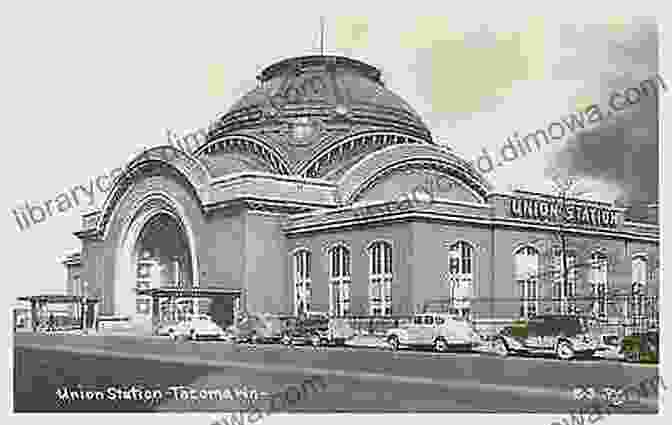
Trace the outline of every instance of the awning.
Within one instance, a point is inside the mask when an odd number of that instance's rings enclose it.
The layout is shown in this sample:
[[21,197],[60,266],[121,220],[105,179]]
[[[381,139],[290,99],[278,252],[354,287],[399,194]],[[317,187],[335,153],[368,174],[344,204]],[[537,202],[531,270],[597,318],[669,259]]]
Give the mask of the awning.
[[28,296],[18,297],[17,300],[22,301],[48,303],[81,303],[85,299],[90,303],[94,303],[99,301],[97,298],[71,295],[49,294],[44,295]]
[[209,288],[152,288],[150,289],[136,289],[137,295],[142,295],[154,297],[175,297],[192,298],[209,297],[226,295],[233,296],[241,296],[241,289]]

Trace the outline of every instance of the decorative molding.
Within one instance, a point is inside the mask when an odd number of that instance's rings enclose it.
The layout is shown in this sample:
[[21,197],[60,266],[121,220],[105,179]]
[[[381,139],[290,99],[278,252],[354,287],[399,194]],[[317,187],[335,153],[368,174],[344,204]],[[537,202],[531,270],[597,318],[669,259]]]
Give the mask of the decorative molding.
[[297,172],[300,175],[313,178],[323,176],[334,168],[335,165],[342,164],[345,160],[374,152],[383,147],[401,144],[431,144],[431,143],[418,137],[398,132],[380,131],[371,131],[353,135],[337,142],[322,150],[315,155],[304,165],[299,165]]
[[270,171],[279,174],[291,175],[290,168],[283,154],[279,151],[268,144],[256,138],[247,135],[239,134],[231,134],[209,141],[198,148],[193,155],[196,157],[220,152],[229,153],[237,153],[259,159],[269,166]]
[[[167,169],[179,176],[186,182],[188,187],[194,194],[199,204],[206,195],[211,177],[204,165],[191,156],[171,146],[162,146],[147,150],[138,155],[115,180],[100,210],[100,215],[96,227],[98,233],[102,235],[106,232],[107,225],[117,206],[126,195],[130,187],[136,182],[136,178],[140,178],[149,172],[159,169]],[[172,157],[169,162],[167,152]]]
[[487,193],[485,188],[478,186],[475,182],[470,180],[464,172],[457,169],[454,165],[444,162],[437,158],[426,158],[424,159],[418,159],[404,160],[391,164],[377,172],[366,180],[353,191],[349,194],[348,201],[355,202],[361,195],[387,178],[391,175],[398,172],[406,172],[422,170],[451,176],[454,183],[467,190],[477,199],[485,201]]
[[[503,218],[478,217],[472,215],[427,211],[407,211],[401,210],[382,215],[377,215],[362,217],[355,216],[336,218],[329,221],[325,220],[318,223],[302,224],[292,224],[285,227],[285,233],[289,235],[337,230],[345,228],[350,228],[354,225],[369,225],[400,221],[427,220],[439,221],[448,224],[471,224],[489,227],[498,226],[502,228],[509,228],[539,231],[556,231],[554,227],[535,224],[522,223]],[[582,229],[564,229],[565,233],[575,236],[582,237],[592,236],[654,243],[659,244],[659,239],[646,234],[640,234],[618,231],[611,232]]]

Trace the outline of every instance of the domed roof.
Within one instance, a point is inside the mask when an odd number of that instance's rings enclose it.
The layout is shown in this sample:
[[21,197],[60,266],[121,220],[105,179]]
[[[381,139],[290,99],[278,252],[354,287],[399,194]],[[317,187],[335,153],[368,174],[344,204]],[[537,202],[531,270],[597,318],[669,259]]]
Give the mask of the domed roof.
[[284,60],[267,67],[257,76],[258,87],[246,94],[212,124],[208,136],[209,142],[239,136],[259,140],[269,152],[278,157],[274,161],[283,163],[286,169],[296,172],[320,151],[330,147],[333,143],[352,135],[385,131],[407,136],[407,138],[393,139],[395,143],[432,143],[430,133],[415,110],[400,97],[385,87],[378,69],[361,61],[339,56],[305,56]]

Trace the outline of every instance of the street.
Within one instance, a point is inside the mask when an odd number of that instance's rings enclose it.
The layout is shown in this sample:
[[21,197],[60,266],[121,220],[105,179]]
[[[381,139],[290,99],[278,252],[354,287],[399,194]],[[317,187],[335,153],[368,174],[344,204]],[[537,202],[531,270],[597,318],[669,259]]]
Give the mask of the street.
[[[177,396],[179,388],[201,390],[244,388],[267,394],[278,393],[318,375],[326,380],[326,388],[311,393],[288,410],[299,412],[429,412],[565,413],[587,405],[587,401],[575,401],[572,389],[578,386],[621,387],[634,385],[657,374],[659,368],[601,360],[576,360],[568,362],[547,358],[499,357],[471,352],[439,353],[424,351],[391,351],[369,348],[338,348],[286,347],[278,345],[235,345],[223,342],[172,342],[164,338],[138,338],[129,336],[75,335],[50,335],[25,333],[15,335],[14,395],[16,412],[68,411],[72,412],[117,411],[234,411],[244,408],[239,401]],[[110,399],[75,400],[62,397],[64,392],[95,391],[109,393],[131,388],[153,391],[154,396],[146,399]],[[656,399],[627,402],[617,413],[656,413]]]

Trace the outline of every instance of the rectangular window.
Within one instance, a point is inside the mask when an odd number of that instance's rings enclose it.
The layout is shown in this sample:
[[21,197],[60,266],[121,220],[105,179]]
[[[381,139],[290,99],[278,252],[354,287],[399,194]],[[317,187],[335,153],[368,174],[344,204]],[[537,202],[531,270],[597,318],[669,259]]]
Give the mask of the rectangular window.
[[561,314],[573,314],[576,310],[576,262],[576,256],[573,254],[567,254],[566,260],[567,266],[567,280],[565,281],[563,258],[561,249],[557,248],[553,250],[553,262],[552,266],[553,270],[553,303],[555,312]]
[[593,289],[593,295],[595,299],[593,306],[593,312],[599,319],[607,319],[607,260],[606,255],[598,253],[593,253],[591,256],[590,282]]
[[145,297],[137,297],[136,302],[136,313],[139,314],[150,314],[150,308],[151,298]]

